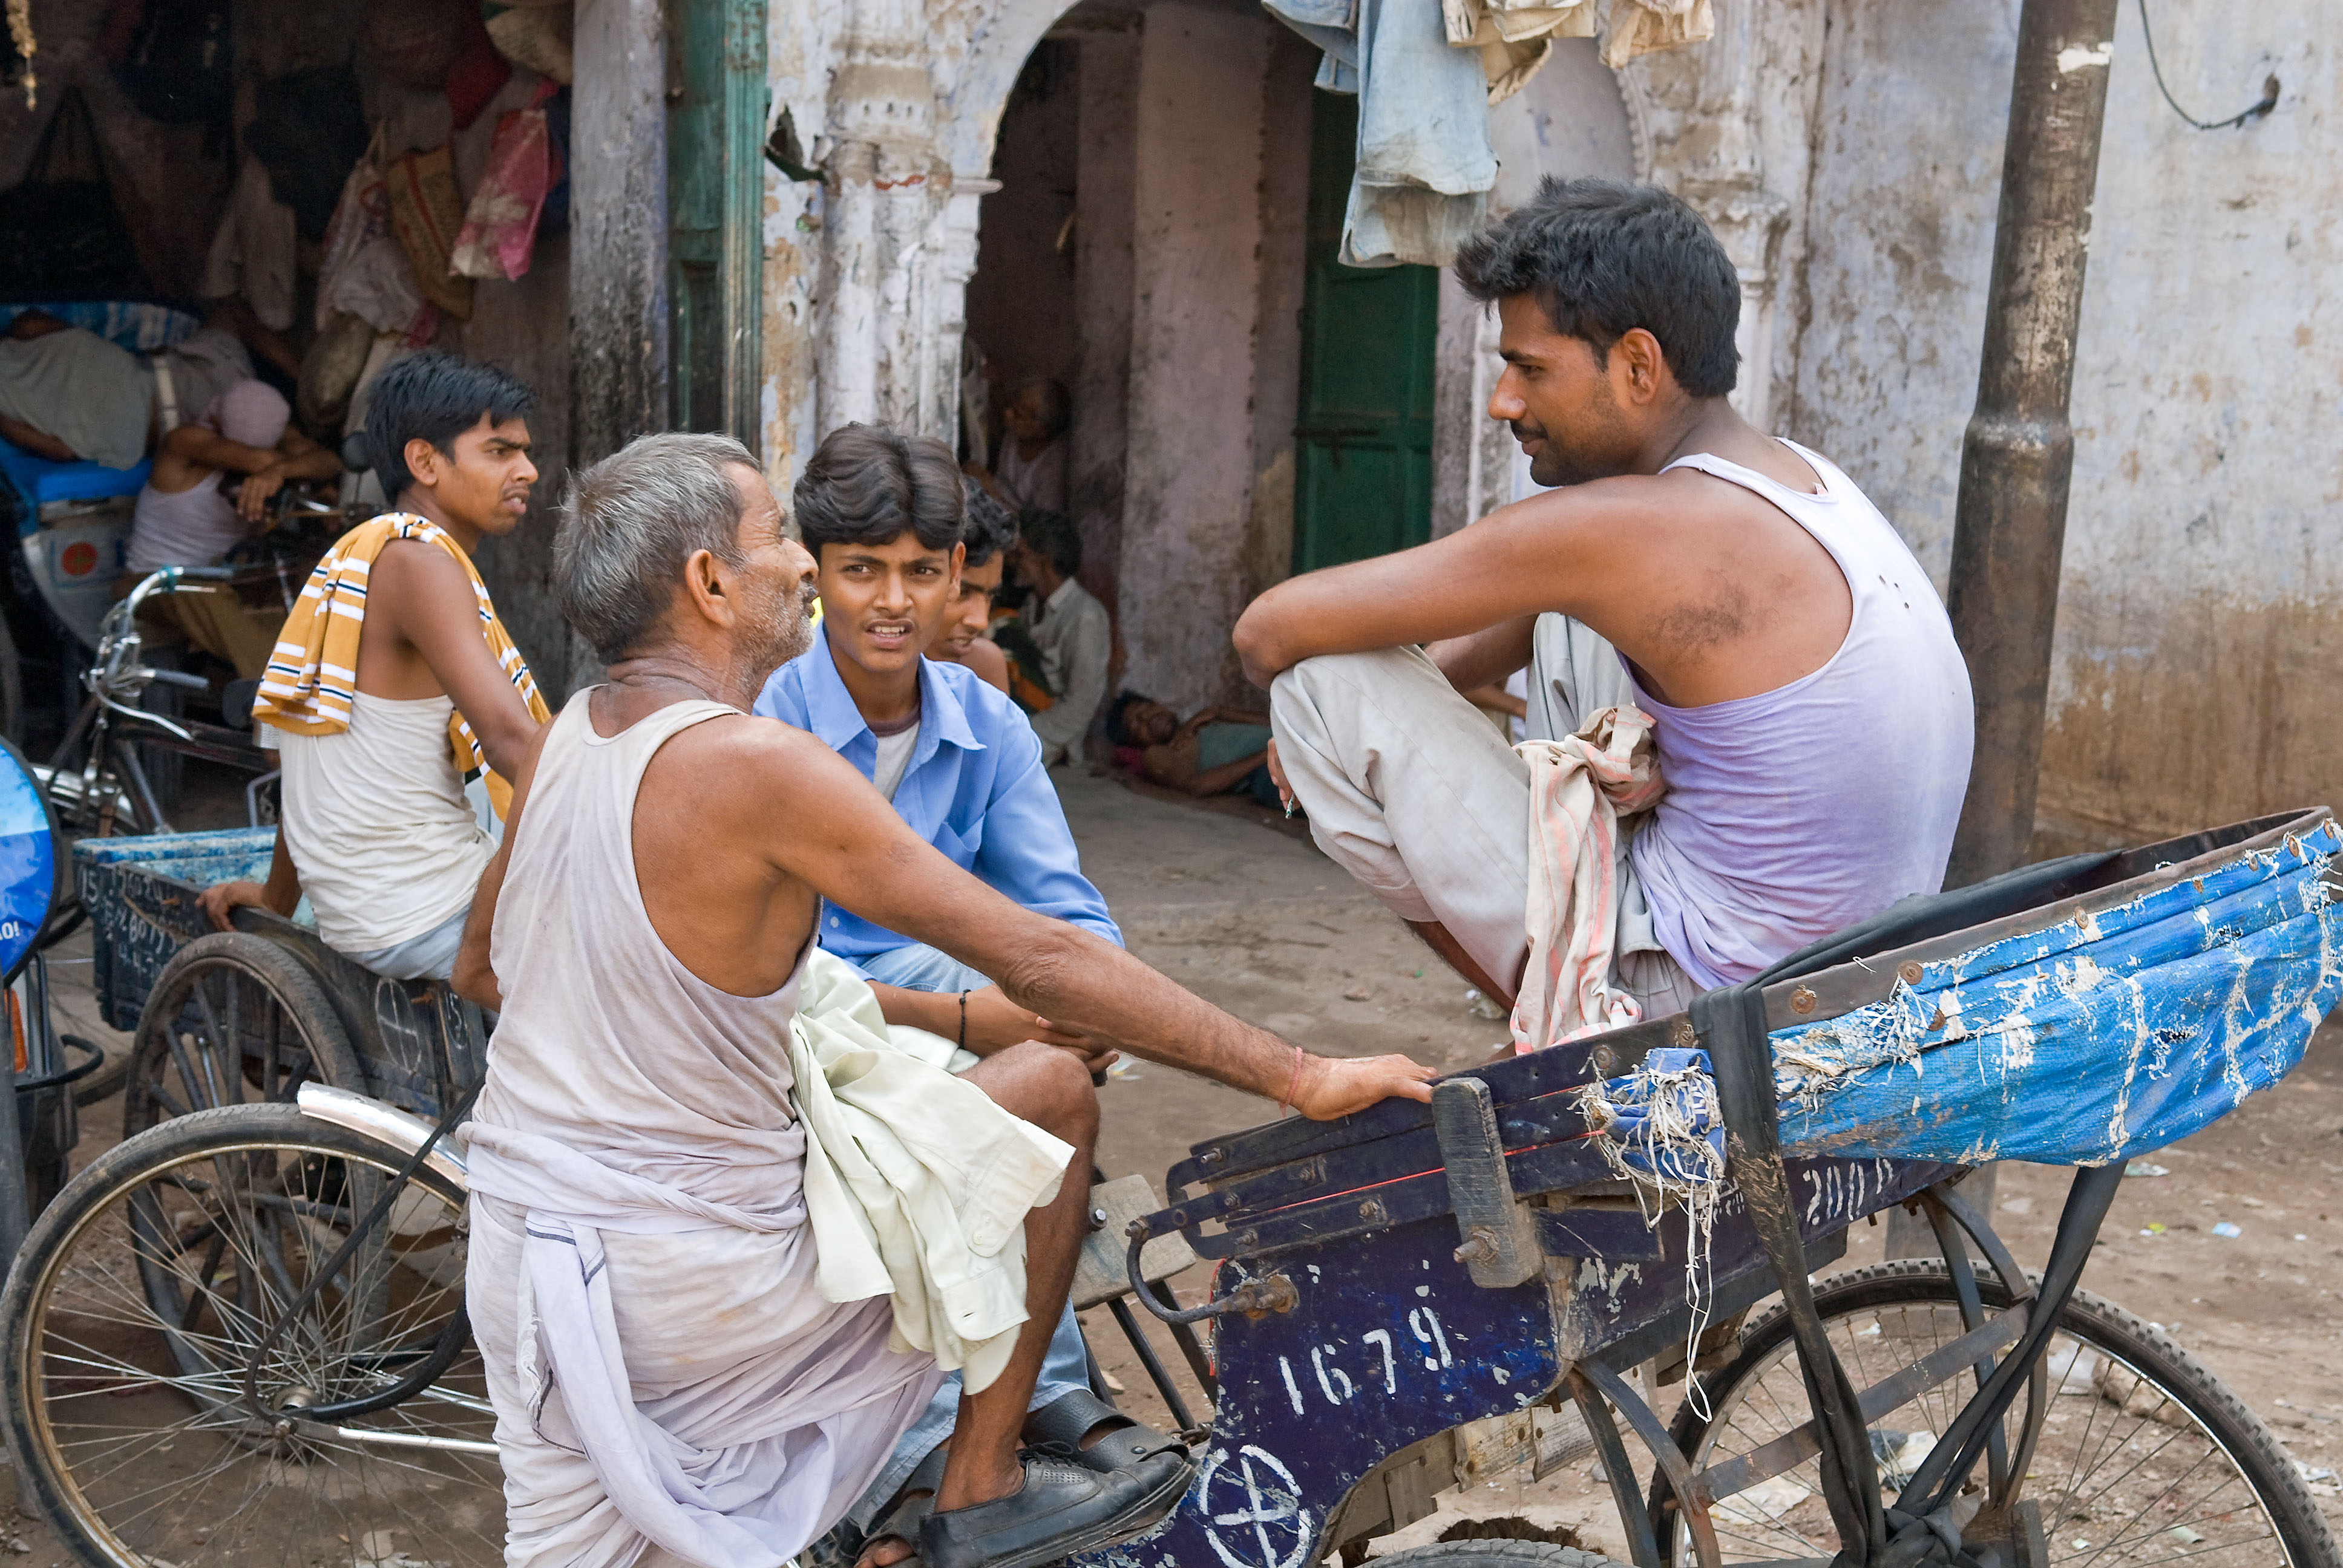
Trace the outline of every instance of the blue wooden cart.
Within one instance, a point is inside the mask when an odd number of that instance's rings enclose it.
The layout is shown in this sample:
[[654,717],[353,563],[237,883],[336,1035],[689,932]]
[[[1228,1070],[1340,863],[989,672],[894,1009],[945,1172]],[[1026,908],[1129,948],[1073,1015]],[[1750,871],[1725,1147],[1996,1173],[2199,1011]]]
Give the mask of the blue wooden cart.
[[[1288,1120],[1203,1142],[1168,1174],[1168,1205],[1092,1243],[1128,1269],[1123,1307],[1211,1332],[1193,1484],[1145,1533],[1078,1560],[1088,1568],[1304,1568],[1339,1554],[1348,1566],[1433,1509],[1436,1493],[1514,1468],[1600,1489],[1618,1521],[1592,1543],[1644,1568],[1751,1564],[1971,1568],[2339,1567],[2335,1543],[2300,1473],[2271,1432],[2163,1332],[2078,1287],[2127,1156],[2201,1125],[2293,1067],[2343,985],[2343,911],[2332,907],[2338,828],[2322,810],[2255,821],[2123,854],[2075,857],[1896,910],[1668,1017],[1440,1080],[1430,1108],[1396,1101],[1331,1124]],[[0,1395],[25,1490],[80,1560],[114,1568],[275,1559],[492,1565],[503,1557],[496,1445],[463,1326],[460,1158],[442,1144],[479,1069],[407,991],[388,1014],[335,1010],[363,1090],[328,1086],[313,1058],[293,1099],[163,1120],[82,1173],[36,1228],[0,1302]],[[84,897],[113,905],[108,1005],[184,1020],[164,985],[208,935],[154,965],[216,865],[179,867],[106,846],[82,861]],[[2026,1270],[1953,1184],[1976,1161],[2014,1151],[2077,1167],[2056,1243],[2038,1271]],[[1588,1553],[1561,1539],[1475,1539],[1471,1527],[1393,1556],[1428,1568],[1594,1568]],[[1901,1203],[1926,1216],[1945,1255],[1829,1274],[1853,1224]],[[1216,1261],[1207,1301],[1184,1310],[1151,1283],[1167,1243]],[[266,1237],[266,1267],[216,1278],[227,1237]],[[109,1282],[125,1233],[145,1275],[144,1296]],[[302,941],[271,927],[235,934],[304,962]],[[219,1032],[186,1060],[262,1060]]]

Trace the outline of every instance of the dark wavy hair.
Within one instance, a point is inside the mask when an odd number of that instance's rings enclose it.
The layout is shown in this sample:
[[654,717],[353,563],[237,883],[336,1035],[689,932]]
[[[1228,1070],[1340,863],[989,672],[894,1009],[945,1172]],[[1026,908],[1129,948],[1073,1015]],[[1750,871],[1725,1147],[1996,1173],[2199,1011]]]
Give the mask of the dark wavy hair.
[[1720,243],[1698,214],[1678,196],[1654,186],[1590,178],[1566,180],[1547,177],[1532,201],[1501,219],[1459,249],[1455,274],[1469,295],[1483,303],[1525,294],[1534,298],[1555,332],[1586,341],[1600,359],[1624,334],[1640,326],[1653,335],[1679,386],[1693,397],[1723,397],[1737,381],[1738,356],[1735,339],[1741,301],[1737,273]]
[[387,501],[394,507],[413,480],[403,456],[408,441],[422,438],[452,460],[456,437],[476,426],[485,413],[493,425],[528,415],[534,404],[534,393],[528,386],[498,366],[465,360],[443,351],[426,351],[396,362],[380,372],[369,389],[364,427],[366,453],[377,475]]
[[886,426],[850,424],[831,432],[819,446],[791,492],[800,539],[819,562],[821,546],[831,543],[887,544],[909,529],[925,548],[946,550],[962,539],[965,514],[961,473],[950,447],[933,438],[905,434]]

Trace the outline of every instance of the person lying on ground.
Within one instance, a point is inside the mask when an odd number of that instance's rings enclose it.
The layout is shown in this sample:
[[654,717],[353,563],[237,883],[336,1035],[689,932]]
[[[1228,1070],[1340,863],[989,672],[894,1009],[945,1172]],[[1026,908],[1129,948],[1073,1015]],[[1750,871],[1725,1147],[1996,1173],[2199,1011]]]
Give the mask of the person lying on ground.
[[1081,754],[1084,738],[1105,697],[1112,650],[1111,618],[1104,606],[1074,578],[1082,560],[1082,540],[1071,518],[1060,511],[1029,510],[1019,515],[1020,539],[1013,557],[1014,570],[1034,590],[1023,617],[1041,661],[1043,682],[1055,700],[1032,716],[1033,729],[1041,740],[1047,763],[1052,766]]
[[1007,656],[989,638],[993,594],[1001,587],[1008,554],[1017,541],[1015,518],[972,480],[962,477],[965,519],[961,541],[964,548],[957,594],[926,651],[929,659],[962,665],[1005,695],[1012,689]]
[[159,447],[147,481],[137,495],[126,558],[127,572],[141,577],[166,565],[206,566],[216,563],[237,543],[266,528],[269,502],[287,481],[333,478],[342,472],[338,456],[290,427],[290,407],[277,390],[256,379],[239,382],[214,400],[200,419],[169,433]]
[[[1115,1472],[1019,1454],[1031,1398],[1083,1238],[1096,1104],[1078,1054],[1031,1040],[994,1053],[960,1079],[889,1050],[816,1060],[792,1021],[809,953],[834,910],[929,945],[997,980],[1013,1004],[1132,1051],[1332,1118],[1397,1095],[1428,1101],[1430,1070],[1401,1058],[1318,1059],[1212,1008],[1092,932],[1009,900],[923,840],[857,765],[808,732],[746,711],[776,668],[808,649],[815,572],[746,448],[721,436],[645,436],[573,480],[555,553],[554,583],[567,618],[609,665],[532,743],[502,845],[480,882],[456,978],[460,992],[501,1014],[485,1085],[466,1131],[473,1197],[466,1301],[483,1355],[508,1503],[508,1563],[618,1568],[653,1544],[686,1563],[784,1562],[829,1527],[876,1475],[940,1382],[939,1353],[967,1354],[969,1387],[930,1507],[911,1532],[925,1568],[1024,1568],[1121,1538],[1172,1507],[1192,1473],[1176,1447]],[[980,1324],[959,1311],[971,1291],[1006,1311]],[[888,638],[833,603],[824,623],[850,621],[874,648]],[[900,1562],[910,1543],[887,1539],[869,1560]],[[893,645],[919,648],[900,612]]]
[[1201,798],[1233,793],[1246,793],[1268,809],[1279,809],[1281,795],[1265,765],[1272,733],[1269,713],[1215,705],[1201,709],[1182,723],[1168,707],[1127,690],[1110,708],[1107,719],[1108,739],[1119,754],[1134,753],[1136,771],[1159,785]]
[[1430,545],[1291,579],[1261,596],[1241,618],[1233,638],[1249,677],[1272,689],[1275,771],[1309,812],[1315,839],[1484,992],[1510,998],[1524,973],[1530,768],[1460,695],[1528,666],[1530,735],[1560,741],[1620,704],[1651,716],[1664,795],[1620,849],[1614,973],[1647,1017],[1674,1010],[1697,990],[1743,980],[1805,943],[1941,883],[1971,761],[1969,679],[1939,598],[1902,538],[1843,472],[1818,455],[1755,430],[1731,407],[1740,287],[1731,261],[1699,216],[1678,197],[1649,186],[1548,179],[1536,197],[1465,246],[1455,265],[1464,288],[1500,314],[1504,368],[1488,407],[1521,440],[1538,484],[1554,487]]
[[196,417],[231,387],[255,376],[248,352],[231,332],[211,324],[162,350],[145,357],[34,307],[19,310],[0,339],[0,437],[37,457],[56,462],[92,461],[116,470],[134,468],[172,430]]
[[[849,424],[822,441],[792,491],[798,534],[814,560],[824,614],[811,648],[766,681],[753,711],[809,731],[868,777],[917,836],[1023,909],[1121,943],[1102,896],[1081,873],[1077,849],[1027,719],[1005,696],[960,666],[920,656],[958,623],[982,628],[981,611],[963,609],[970,524],[963,479],[943,443],[884,427]],[[968,1067],[1030,1040],[1071,1050],[1095,1074],[1113,1053],[1079,1031],[1061,1029],[1012,1002],[984,973],[937,949],[826,904],[817,935],[824,950],[851,960],[870,981],[885,1019],[960,1045],[950,1062]],[[1081,1452],[1127,1462],[1169,1441],[1119,1416],[1089,1392],[1087,1350],[1071,1308],[1061,1312],[1031,1402],[1037,1422],[1077,1434]],[[840,1550],[850,1558],[910,1493],[935,1488],[920,1468],[954,1431],[960,1380],[949,1377],[841,1524]],[[990,518],[984,546],[997,583],[1001,539]],[[1119,1429],[1130,1435],[1106,1447],[1098,1440]]]
[[283,771],[279,829],[268,882],[230,881],[206,890],[200,903],[216,927],[230,930],[235,908],[256,905],[289,917],[306,890],[322,940],[379,973],[399,979],[448,976],[478,878],[495,847],[466,791],[466,774],[484,769],[485,794],[497,805],[547,710],[527,666],[501,624],[471,558],[486,538],[508,536],[522,521],[538,473],[529,457],[529,389],[499,369],[428,352],[394,364],[376,381],[366,419],[367,444],[395,509],[343,535],[309,577],[266,668],[254,709],[263,744],[276,745]]

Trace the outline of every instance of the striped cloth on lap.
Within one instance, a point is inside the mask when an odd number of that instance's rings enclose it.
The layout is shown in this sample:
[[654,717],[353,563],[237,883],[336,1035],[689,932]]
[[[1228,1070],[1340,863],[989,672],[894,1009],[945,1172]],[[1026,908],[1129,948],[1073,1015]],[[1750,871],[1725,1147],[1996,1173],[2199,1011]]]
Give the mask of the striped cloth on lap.
[[[398,538],[435,543],[461,564],[474,588],[483,639],[539,725],[551,718],[525,660],[497,616],[490,596],[469,556],[440,527],[416,514],[387,513],[356,528],[339,538],[311,573],[279,634],[254,704],[254,718],[287,732],[316,736],[343,732],[349,725],[369,569],[387,544]],[[510,796],[510,784],[489,769],[477,737],[460,711],[451,713],[448,731],[453,761],[460,773],[481,772],[498,818],[504,817]]]

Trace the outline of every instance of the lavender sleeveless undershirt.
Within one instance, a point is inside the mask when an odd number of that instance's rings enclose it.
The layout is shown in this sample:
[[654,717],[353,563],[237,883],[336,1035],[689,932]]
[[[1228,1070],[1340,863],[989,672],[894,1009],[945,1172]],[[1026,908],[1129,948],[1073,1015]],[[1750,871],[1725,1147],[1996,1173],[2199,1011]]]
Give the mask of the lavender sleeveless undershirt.
[[1970,683],[1946,614],[1927,577],[1895,529],[1839,468],[1787,441],[1824,480],[1824,495],[1803,493],[1714,455],[1692,455],[1676,463],[1745,487],[1782,509],[1826,548],[1848,580],[1854,607],[1849,632],[1838,651],[1818,670],[1769,692],[1694,709],[1670,708],[1638,689],[1635,699],[1653,717],[1667,794],[1633,843],[1632,855],[1663,946],[1704,987],[1742,981],[1805,944],[1880,911],[1905,895],[1939,890],[1971,764],[1974,719]]

